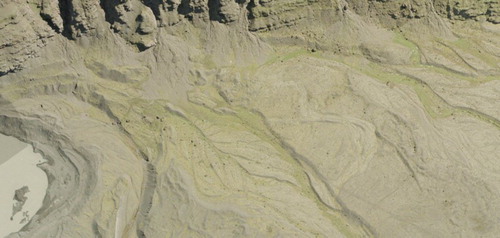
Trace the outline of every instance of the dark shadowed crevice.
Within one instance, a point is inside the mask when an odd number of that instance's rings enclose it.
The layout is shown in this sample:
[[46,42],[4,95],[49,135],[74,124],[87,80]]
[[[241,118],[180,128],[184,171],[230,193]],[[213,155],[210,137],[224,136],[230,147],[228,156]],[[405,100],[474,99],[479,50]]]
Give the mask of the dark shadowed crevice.
[[255,3],[256,0],[250,0],[247,5],[246,7],[247,11],[247,17],[248,23],[247,28],[250,32],[254,32],[258,30],[253,26],[255,20],[257,18],[255,14],[255,9],[257,5]]
[[187,15],[193,12],[193,10],[191,6],[190,5],[190,1],[188,0],[182,0],[180,4],[179,5],[178,9],[177,9],[179,14],[183,15]]
[[135,44],[137,48],[139,51],[140,52],[142,52],[152,47],[148,47],[141,43],[137,43]]
[[109,1],[104,0],[100,0],[100,6],[103,10],[104,12],[105,20],[112,25],[114,21],[111,15],[109,8]]
[[220,14],[220,0],[208,0],[209,15],[209,19],[212,21],[219,21],[219,23],[222,19],[221,15]]
[[100,1],[100,6],[103,10],[104,11],[105,19],[111,26],[112,29],[115,22],[118,22],[123,24],[126,22],[124,22],[119,18],[119,14],[117,10],[116,9],[116,5],[119,3],[115,1],[101,0]]
[[44,20],[49,26],[50,27],[56,32],[60,34],[63,29],[61,29],[55,24],[54,23],[51,16],[47,14],[45,14],[41,12],[40,15],[43,21]]
[[476,18],[472,16],[465,10],[461,10],[454,8],[453,10],[453,14],[457,16],[459,16],[464,19],[472,19]]
[[61,18],[63,22],[63,28],[61,34],[65,37],[69,39],[73,39],[72,35],[71,24],[71,20],[72,8],[70,0],[59,0],[59,6]]
[[87,33],[89,29],[87,28],[82,20],[75,20],[78,15],[74,8],[73,4],[73,0],[60,0],[59,3],[60,14],[63,24],[62,35],[70,40],[74,40],[76,35],[77,36],[83,33]]
[[193,13],[193,9],[190,5],[190,0],[182,0],[177,10],[179,14],[184,16],[190,20],[192,20],[192,16],[191,14]]
[[[145,5],[151,9],[154,15],[156,20],[161,20],[160,17],[161,16],[160,11],[161,6],[162,8],[163,2],[159,0],[144,0],[143,3]],[[102,0],[100,1],[104,1],[106,0]]]
[[452,14],[451,16],[452,11],[450,5],[448,4],[447,3],[446,8],[447,18],[450,19],[452,18]]
[[255,19],[255,15],[253,13],[253,8],[255,8],[256,7],[255,0],[250,0],[249,4],[248,2],[246,9],[247,7],[247,16],[249,20],[251,19]]
[[21,67],[17,67],[15,68],[11,69],[13,68],[4,71],[0,71],[0,77],[4,76],[10,73],[13,73],[19,70],[20,68]]

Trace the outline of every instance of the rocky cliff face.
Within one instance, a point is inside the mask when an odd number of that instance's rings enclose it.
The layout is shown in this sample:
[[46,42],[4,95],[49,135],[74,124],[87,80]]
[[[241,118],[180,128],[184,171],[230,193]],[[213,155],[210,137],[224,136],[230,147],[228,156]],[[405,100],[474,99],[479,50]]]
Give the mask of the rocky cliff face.
[[0,133],[14,136],[33,145],[50,162],[41,166],[48,175],[50,184],[43,206],[24,229],[8,237],[337,237],[497,237],[500,206],[499,160],[500,146],[500,34],[498,1],[385,0],[118,0],[4,0],[0,4]]
[[3,55],[3,63],[0,69],[1,74],[18,70],[27,58],[35,57],[39,48],[45,44],[46,38],[59,34],[71,40],[81,37],[97,37],[110,29],[122,38],[142,51],[156,45],[159,31],[183,22],[189,22],[201,28],[211,22],[218,22],[222,24],[252,31],[269,31],[291,26],[301,23],[325,20],[321,23],[340,21],[338,17],[348,10],[352,10],[362,16],[369,16],[375,19],[379,19],[384,26],[392,27],[396,24],[404,24],[410,19],[428,18],[436,14],[444,18],[455,20],[472,20],[499,23],[499,2],[487,0],[475,1],[445,1],[441,0],[411,1],[348,0],[344,1],[323,0],[251,1],[246,0],[232,1],[213,0],[197,1],[140,1],[136,0],[118,1],[102,1],[92,0],[70,1],[45,0],[41,1],[33,0],[24,3],[24,1],[9,0],[2,3],[2,31],[8,33],[8,37],[2,38],[2,49],[8,53]]

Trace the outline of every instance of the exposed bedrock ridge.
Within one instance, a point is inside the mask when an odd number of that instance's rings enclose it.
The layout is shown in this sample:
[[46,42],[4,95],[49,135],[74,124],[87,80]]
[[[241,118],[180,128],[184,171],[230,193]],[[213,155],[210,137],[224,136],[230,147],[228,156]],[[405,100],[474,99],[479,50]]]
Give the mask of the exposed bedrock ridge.
[[5,32],[10,32],[10,37],[4,37],[0,43],[0,48],[5,48],[8,53],[1,56],[0,75],[19,70],[23,62],[30,58],[37,57],[38,49],[44,46],[46,41],[55,34],[61,34],[72,40],[82,36],[102,36],[102,32],[110,28],[120,36],[140,50],[145,50],[157,44],[158,29],[186,21],[198,26],[202,26],[216,22],[251,31],[268,31],[294,25],[309,19],[319,19],[329,16],[341,15],[343,11],[352,10],[359,14],[380,18],[383,24],[390,25],[413,18],[424,18],[436,13],[445,18],[460,20],[485,20],[495,23],[500,23],[498,1],[483,0],[479,1],[456,1],[433,0],[392,1],[344,0],[340,1],[328,0],[171,0],[164,1],[156,0],[136,0],[116,1],[94,0],[32,0],[27,3],[19,0],[8,0],[1,3],[3,19],[0,24],[0,28]]

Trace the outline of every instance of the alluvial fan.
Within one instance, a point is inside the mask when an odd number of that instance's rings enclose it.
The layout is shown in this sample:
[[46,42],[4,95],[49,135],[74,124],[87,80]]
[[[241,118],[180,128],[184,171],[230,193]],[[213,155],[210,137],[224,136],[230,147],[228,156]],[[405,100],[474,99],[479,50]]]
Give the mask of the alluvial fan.
[[48,186],[42,205],[21,230],[6,237],[72,237],[481,237],[497,237],[500,232],[500,35],[500,2],[495,0],[158,0],[1,0],[0,5],[0,133],[28,143],[48,161],[38,166],[47,174]]

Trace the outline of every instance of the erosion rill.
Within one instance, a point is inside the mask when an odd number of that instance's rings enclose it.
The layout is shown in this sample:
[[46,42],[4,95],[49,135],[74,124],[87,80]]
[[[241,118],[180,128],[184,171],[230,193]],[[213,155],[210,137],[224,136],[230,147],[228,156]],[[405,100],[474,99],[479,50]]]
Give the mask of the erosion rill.
[[498,237],[500,216],[500,6],[499,0],[236,0],[1,0],[0,5],[0,133],[31,144],[48,162],[40,165],[47,174],[49,184],[42,207],[20,231],[7,237],[72,237],[472,237]]

